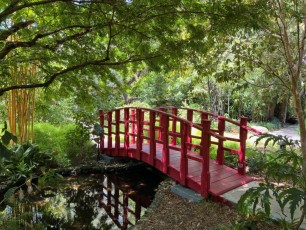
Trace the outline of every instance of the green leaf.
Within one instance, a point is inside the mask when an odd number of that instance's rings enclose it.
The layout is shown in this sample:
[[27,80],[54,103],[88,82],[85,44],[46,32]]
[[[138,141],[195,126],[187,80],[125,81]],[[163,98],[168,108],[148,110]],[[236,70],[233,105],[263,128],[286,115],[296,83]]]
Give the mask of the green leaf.
[[11,151],[9,150],[0,142],[0,158],[9,158],[11,154]]
[[280,193],[280,198],[282,201],[280,207],[283,212],[285,207],[288,203],[291,217],[291,220],[293,220],[295,211],[299,208],[299,206],[305,210],[306,200],[306,196],[305,191],[300,190],[296,188],[290,188],[285,190]]
[[9,189],[4,195],[4,200],[6,200],[10,198],[10,197],[14,195],[14,194],[18,188],[19,187],[13,187]]
[[8,145],[12,139],[12,134],[6,130],[5,130],[4,134],[1,138],[2,142],[4,145]]

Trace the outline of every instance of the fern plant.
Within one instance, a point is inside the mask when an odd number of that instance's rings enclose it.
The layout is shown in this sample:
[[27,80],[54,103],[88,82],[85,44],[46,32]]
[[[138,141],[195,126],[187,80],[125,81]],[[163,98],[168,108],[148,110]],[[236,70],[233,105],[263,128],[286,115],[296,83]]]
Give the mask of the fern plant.
[[[290,223],[284,220],[279,221],[285,228],[292,229],[293,225],[295,229],[299,229],[300,226],[305,218],[306,208],[306,178],[302,171],[303,160],[298,143],[285,136],[275,136],[271,134],[263,134],[257,139],[256,144],[258,144],[261,140],[265,139],[264,145],[266,148],[268,144],[272,142],[272,144],[281,143],[283,147],[276,151],[276,155],[273,159],[263,163],[263,167],[265,171],[265,178],[264,183],[260,183],[258,187],[250,188],[241,198],[238,203],[238,209],[240,213],[249,215],[250,214],[256,215],[264,213],[267,217],[271,217],[271,203],[273,195],[282,212],[285,216],[284,210],[286,206],[289,208],[290,214]],[[294,218],[295,214],[298,209],[302,209],[298,218]]]

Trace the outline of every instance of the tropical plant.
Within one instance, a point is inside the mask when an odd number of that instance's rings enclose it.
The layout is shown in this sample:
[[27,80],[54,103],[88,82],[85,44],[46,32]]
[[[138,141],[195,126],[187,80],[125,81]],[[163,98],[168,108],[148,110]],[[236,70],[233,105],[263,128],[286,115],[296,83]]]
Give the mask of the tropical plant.
[[[271,141],[273,145],[279,142],[283,147],[276,151],[276,156],[269,160],[262,162],[265,173],[265,179],[264,183],[260,183],[258,187],[250,188],[241,198],[238,203],[238,210],[243,214],[262,215],[263,213],[265,217],[271,217],[271,205],[273,195],[276,201],[285,217],[285,208],[289,207],[290,217],[290,221],[284,219],[280,221],[286,228],[294,226],[295,230],[299,228],[305,218],[306,204],[306,179],[302,169],[303,158],[298,147],[296,147],[296,142],[286,137],[280,136],[276,136],[269,134],[262,134],[256,141],[257,145],[262,139],[266,139],[264,144],[265,148]],[[296,218],[296,211],[300,208],[300,215]]]
[[21,145],[17,145],[12,148],[10,152],[10,155],[1,161],[1,174],[9,178],[13,181],[17,182],[18,181],[24,181],[30,178],[40,175],[44,174],[45,172],[50,166],[55,165],[55,163],[50,155],[44,152],[40,151],[38,146],[34,144],[25,144]]
[[10,156],[11,152],[7,147],[10,143],[11,142],[17,142],[17,137],[8,131],[7,122],[4,122],[4,126],[1,131],[0,134],[0,158],[2,159],[7,157]]

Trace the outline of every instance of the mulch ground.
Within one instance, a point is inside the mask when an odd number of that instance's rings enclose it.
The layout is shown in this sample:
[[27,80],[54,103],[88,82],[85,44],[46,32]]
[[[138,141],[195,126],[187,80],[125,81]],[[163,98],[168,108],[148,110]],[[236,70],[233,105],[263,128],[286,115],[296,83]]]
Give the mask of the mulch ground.
[[155,199],[145,215],[141,219],[132,229],[135,230],[190,230],[196,229],[203,230],[215,230],[239,229],[278,230],[282,228],[274,225],[269,225],[266,223],[257,222],[248,228],[244,227],[234,228],[234,223],[238,222],[242,219],[233,207],[229,207],[219,203],[209,200],[204,200],[201,202],[197,203],[189,201],[177,195],[172,193],[170,189],[172,182],[168,180],[163,182],[160,186],[156,195]]

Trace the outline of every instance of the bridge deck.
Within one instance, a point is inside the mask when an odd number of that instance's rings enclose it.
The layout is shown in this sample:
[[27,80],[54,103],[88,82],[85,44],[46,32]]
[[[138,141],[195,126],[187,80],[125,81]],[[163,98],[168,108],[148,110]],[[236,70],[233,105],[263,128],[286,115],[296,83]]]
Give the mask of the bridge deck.
[[[252,178],[238,174],[236,170],[225,165],[221,165],[217,164],[214,160],[210,160],[209,164],[210,174],[210,183],[209,194],[214,197],[218,197],[223,194],[229,191],[247,183],[253,180]],[[188,159],[188,175],[186,181],[186,186],[191,188],[200,193],[201,189],[201,182],[202,162],[192,159]],[[180,164],[181,152],[169,149],[169,163],[168,170],[167,174],[174,179],[178,181],[180,180]],[[162,162],[162,145],[157,143],[156,148],[156,156],[154,161],[153,166],[161,171],[162,171],[163,167]],[[142,150],[140,156],[141,160],[147,163],[153,165],[150,162],[150,144],[142,144]],[[136,149],[136,145],[131,144],[128,153],[129,157],[135,158]],[[124,156],[125,150],[122,143],[119,152],[119,156]],[[200,158],[198,154],[190,151],[189,150],[188,155],[193,155],[194,159]],[[106,142],[104,146],[108,146]]]

